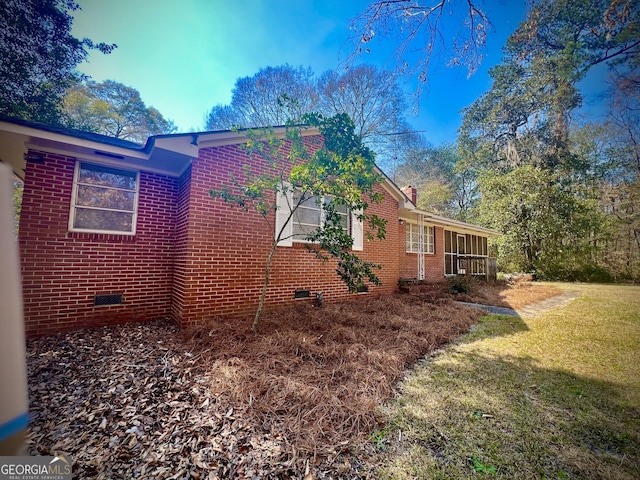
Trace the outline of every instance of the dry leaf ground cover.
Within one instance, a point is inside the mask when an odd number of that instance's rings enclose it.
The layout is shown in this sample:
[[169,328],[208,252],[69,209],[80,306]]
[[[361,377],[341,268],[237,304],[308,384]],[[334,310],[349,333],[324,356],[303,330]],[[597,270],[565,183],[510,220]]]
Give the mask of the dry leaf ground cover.
[[454,304],[450,299],[425,294],[397,295],[377,297],[363,296],[353,301],[333,303],[317,309],[308,304],[264,315],[260,335],[249,333],[249,322],[215,322],[192,331],[179,331],[172,323],[161,321],[81,331],[28,341],[28,363],[31,423],[28,440],[31,454],[71,454],[74,459],[74,473],[81,478],[351,478],[371,472],[365,453],[382,420],[376,407],[392,396],[394,384],[403,376],[407,366],[468,330],[482,312]]

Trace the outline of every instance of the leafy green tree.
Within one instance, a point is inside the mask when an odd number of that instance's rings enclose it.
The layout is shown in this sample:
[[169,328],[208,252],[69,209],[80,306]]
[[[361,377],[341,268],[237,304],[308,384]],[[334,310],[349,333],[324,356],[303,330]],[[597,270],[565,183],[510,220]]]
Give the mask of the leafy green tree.
[[605,145],[601,148],[608,167],[602,183],[600,192],[603,211],[608,214],[610,236],[603,251],[605,264],[614,277],[640,282],[640,75],[636,70],[617,72],[614,78],[613,91],[610,97],[610,119],[600,136],[590,135],[591,139],[604,138],[598,142]]
[[112,80],[108,80],[100,83],[89,81],[78,84],[69,89],[63,103],[66,124],[71,127],[140,143],[144,143],[150,135],[173,133],[177,129],[170,120],[165,119],[159,111],[152,107],[147,107],[141,98],[137,90]]
[[593,128],[577,124],[572,114],[582,101],[579,83],[595,65],[605,63],[627,74],[638,61],[640,41],[637,0],[617,1],[540,0],[533,5],[528,17],[508,40],[503,64],[490,69],[493,87],[465,110],[459,140],[464,163],[480,172],[478,179],[482,195],[481,216],[493,227],[503,231],[501,256],[517,267],[538,272],[540,276],[570,278],[601,267],[602,247],[607,241],[611,219],[600,200],[607,181],[607,169],[615,168],[609,151],[589,140],[599,136]]
[[[270,280],[271,264],[279,242],[289,239],[286,226],[291,223],[301,206],[322,198],[331,200],[323,204],[324,221],[321,227],[307,235],[307,239],[312,242],[306,247],[321,260],[335,259],[337,265],[336,272],[352,292],[368,281],[375,284],[381,283],[375,273],[379,266],[362,259],[352,252],[353,238],[344,228],[342,210],[357,212],[358,221],[367,222],[371,229],[366,233],[370,237],[384,238],[386,221],[374,214],[366,213],[371,202],[381,202],[382,196],[373,189],[381,180],[375,169],[373,152],[362,144],[349,117],[345,114],[327,117],[317,114],[308,114],[298,121],[289,122],[284,139],[277,137],[271,129],[242,132],[249,137],[246,147],[249,155],[258,155],[267,161],[268,168],[260,172],[245,171],[244,178],[230,178],[231,185],[220,189],[211,189],[210,194],[246,211],[254,211],[261,215],[270,230],[275,232],[265,263],[264,280],[259,302],[251,329],[257,332]],[[325,141],[311,152],[302,140],[303,124],[318,128]],[[285,207],[278,198],[287,200]]]
[[566,62],[564,68],[570,68],[572,77],[579,80],[584,77],[592,67],[604,62],[621,65],[636,61],[640,52],[640,26],[638,22],[640,7],[638,0],[539,0],[534,3],[528,16],[509,39],[506,50],[509,55],[528,63],[540,58]]
[[87,38],[80,40],[71,35],[72,13],[80,7],[72,0],[12,0],[0,2],[0,95],[0,115],[53,124],[60,124],[60,102],[67,89],[82,76],[75,71],[76,66],[86,58],[89,49],[97,49],[105,54],[111,52],[116,46],[102,43],[96,44]]
[[481,220],[489,226],[503,229],[503,236],[497,239],[499,247],[499,260],[502,267],[509,270],[522,270],[535,273],[541,278],[566,278],[584,266],[584,248],[592,237],[592,233],[598,229],[600,218],[594,204],[587,198],[578,198],[569,186],[563,184],[550,170],[538,166],[522,165],[499,177],[487,171],[480,180],[481,196]]
[[640,14],[640,2],[636,0],[542,0],[534,4],[527,18],[510,37],[505,50],[508,59],[519,64],[528,70],[523,83],[533,80],[534,84],[526,87],[530,93],[537,89],[538,105],[534,113],[541,121],[538,130],[543,134],[545,150],[540,158],[552,167],[571,160],[567,147],[571,119],[569,114],[582,103],[582,97],[576,86],[594,66],[605,63],[611,66],[637,63],[640,52],[640,26],[637,19]]
[[418,207],[437,214],[467,221],[472,220],[472,212],[477,200],[477,187],[474,171],[463,168],[456,144],[445,144],[437,146],[418,143],[403,154],[403,161],[396,171],[396,182],[402,185],[411,185],[418,189]]

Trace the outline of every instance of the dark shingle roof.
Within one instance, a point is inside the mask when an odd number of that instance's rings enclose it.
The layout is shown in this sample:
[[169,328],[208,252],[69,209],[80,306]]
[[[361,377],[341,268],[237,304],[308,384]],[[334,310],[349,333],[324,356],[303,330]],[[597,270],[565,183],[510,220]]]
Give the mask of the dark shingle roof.
[[79,130],[58,125],[52,125],[29,121],[0,115],[0,121],[11,123],[50,132],[96,142],[113,146],[135,150],[144,150],[145,146],[137,143],[126,140],[90,132]]

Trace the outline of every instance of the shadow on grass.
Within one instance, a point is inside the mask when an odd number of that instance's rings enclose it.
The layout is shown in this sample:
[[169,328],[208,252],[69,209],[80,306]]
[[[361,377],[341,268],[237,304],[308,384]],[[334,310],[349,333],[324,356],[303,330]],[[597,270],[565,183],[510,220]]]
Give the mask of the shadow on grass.
[[478,323],[473,325],[470,329],[469,333],[465,334],[457,343],[468,343],[479,340],[497,337],[502,337],[528,331],[530,330],[526,322],[519,315],[504,315],[493,314],[483,316]]
[[[497,478],[538,479],[542,478],[627,479],[640,479],[640,408],[623,403],[620,385],[577,376],[565,370],[542,368],[530,358],[486,354],[464,348],[455,348],[419,367],[401,386],[401,395],[393,405],[388,435],[386,466],[380,473],[380,478],[468,478],[476,474],[489,474]],[[511,319],[516,329],[523,322]],[[489,336],[499,334],[496,329]]]

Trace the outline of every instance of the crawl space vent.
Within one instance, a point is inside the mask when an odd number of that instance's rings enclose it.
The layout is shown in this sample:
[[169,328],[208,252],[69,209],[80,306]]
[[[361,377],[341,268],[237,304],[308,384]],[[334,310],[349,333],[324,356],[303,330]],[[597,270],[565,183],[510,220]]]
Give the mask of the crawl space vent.
[[295,290],[294,297],[296,299],[310,298],[310,291],[308,290]]
[[112,294],[110,295],[95,295],[94,300],[94,306],[98,306],[117,305],[123,303],[123,294]]

